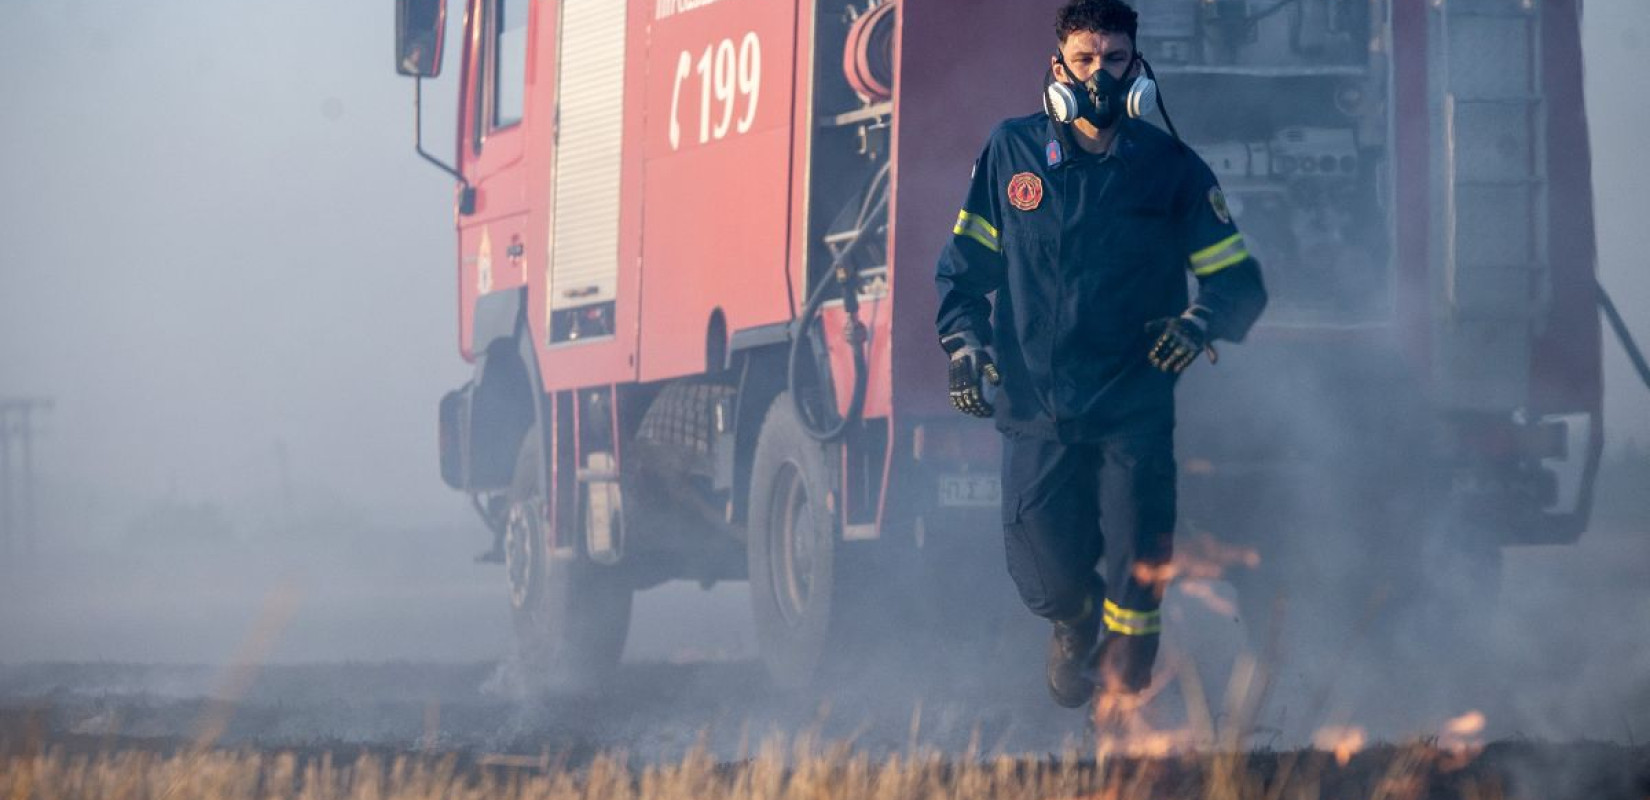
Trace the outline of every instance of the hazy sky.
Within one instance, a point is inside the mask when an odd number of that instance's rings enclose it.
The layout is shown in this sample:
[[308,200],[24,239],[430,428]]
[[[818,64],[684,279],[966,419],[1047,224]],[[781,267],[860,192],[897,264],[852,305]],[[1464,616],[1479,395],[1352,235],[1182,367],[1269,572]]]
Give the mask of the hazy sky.
[[[1650,51],[1650,4],[1641,0],[1586,0],[1583,27],[1590,130],[1593,145],[1596,225],[1598,234],[1600,278],[1613,297],[1643,350],[1650,351],[1650,223],[1650,159],[1645,156],[1645,143],[1650,140],[1650,95],[1641,76]],[[1628,438],[1650,445],[1650,391],[1638,380],[1620,346],[1606,333],[1606,430],[1617,444]]]
[[332,487],[393,518],[464,506],[436,477],[435,400],[468,375],[456,351],[451,183],[412,154],[412,84],[391,69],[392,3],[266,2],[11,0],[0,38],[0,169],[7,187],[0,227],[0,392],[55,396],[45,457],[52,472],[141,496],[175,488],[184,499],[219,498],[275,484],[277,441],[285,442],[297,483]]
[[[58,402],[40,451],[49,477],[120,497],[234,498],[269,491],[277,480],[276,442],[285,442],[296,482],[348,495],[384,521],[461,516],[464,502],[438,482],[434,451],[436,400],[468,375],[456,352],[454,251],[448,179],[411,153],[411,82],[393,74],[391,52],[392,2],[271,2],[8,0],[0,40],[0,173],[0,394],[50,394]],[[1639,336],[1650,341],[1650,164],[1642,154],[1650,113],[1641,70],[1650,52],[1650,2],[1591,0],[1585,25],[1602,274]],[[1650,441],[1650,394],[1635,383],[1612,341],[1609,347],[1610,433]]]

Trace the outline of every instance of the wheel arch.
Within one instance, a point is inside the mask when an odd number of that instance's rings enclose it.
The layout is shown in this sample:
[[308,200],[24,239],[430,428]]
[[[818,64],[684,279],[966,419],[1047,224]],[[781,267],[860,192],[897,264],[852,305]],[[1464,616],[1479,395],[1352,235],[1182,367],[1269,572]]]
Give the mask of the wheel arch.
[[714,375],[730,367],[730,343],[726,318],[722,308],[718,307],[711,312],[706,325],[705,352],[705,373]]
[[[469,447],[468,491],[501,491],[510,487],[523,437],[535,429],[541,437],[541,453],[550,453],[549,413],[530,326],[527,322],[525,288],[482,296],[476,300],[473,336],[476,369],[468,390],[470,394],[466,424]],[[542,465],[539,477],[541,489],[548,490]]]
[[789,338],[787,322],[736,331],[729,339],[727,361],[730,372],[737,376],[738,388],[734,427],[735,447],[730,501],[732,507],[729,522],[742,532],[748,511],[748,497],[757,442],[767,412],[774,399],[785,390],[785,371]]

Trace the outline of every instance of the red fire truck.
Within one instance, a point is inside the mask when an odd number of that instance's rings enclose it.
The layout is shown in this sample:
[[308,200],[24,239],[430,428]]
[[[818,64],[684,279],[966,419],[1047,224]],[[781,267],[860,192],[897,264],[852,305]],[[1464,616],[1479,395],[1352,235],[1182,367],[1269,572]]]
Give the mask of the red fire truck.
[[[942,611],[976,586],[956,554],[977,549],[1000,574],[998,436],[950,409],[935,329],[934,261],[952,226],[976,151],[997,120],[1037,110],[1057,4],[970,0],[467,0],[462,5],[457,144],[451,163],[418,150],[456,178],[459,347],[474,377],[440,402],[440,474],[473,502],[495,535],[527,664],[566,680],[598,678],[622,652],[634,592],[670,579],[749,580],[761,653],[780,684],[806,683],[856,620],[883,615],[890,597],[943,596]],[[1493,559],[1504,544],[1571,542],[1585,529],[1601,444],[1601,366],[1578,0],[1139,0],[1139,47],[1153,64],[1180,135],[1212,165],[1266,277],[1274,302],[1249,342],[1192,371],[1179,395],[1183,530],[1258,546],[1265,568],[1237,583],[1245,601],[1329,584],[1348,597],[1378,585],[1404,596],[1436,562],[1438,541]],[[438,74],[448,11],[443,0],[399,0],[397,70],[423,79]]]

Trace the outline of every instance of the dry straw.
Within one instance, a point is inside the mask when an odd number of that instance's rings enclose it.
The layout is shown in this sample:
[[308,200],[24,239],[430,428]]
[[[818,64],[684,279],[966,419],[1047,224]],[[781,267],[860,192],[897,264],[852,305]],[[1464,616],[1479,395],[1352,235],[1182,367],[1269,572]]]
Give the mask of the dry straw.
[[[1087,759],[974,758],[950,761],[930,749],[877,759],[844,743],[824,744],[802,737],[790,742],[775,737],[763,743],[754,757],[735,763],[719,763],[701,746],[676,763],[633,767],[622,753],[601,755],[580,769],[494,767],[452,755],[380,756],[189,750],[169,755],[132,751],[87,755],[52,749],[0,757],[0,797],[12,800],[411,800],[692,800],[715,798],[733,800],[1029,800],[1033,798],[1120,800],[1308,800],[1323,797],[1357,797],[1375,800],[1421,800],[1446,787],[1447,796],[1495,800],[1504,796],[1496,780],[1448,769],[1449,751],[1421,744],[1364,752],[1349,770],[1336,765],[1332,754],[1312,750],[1277,758],[1237,754],[1186,755],[1163,758],[1115,758],[1102,767]],[[1291,771],[1280,768],[1283,758],[1297,761]]]

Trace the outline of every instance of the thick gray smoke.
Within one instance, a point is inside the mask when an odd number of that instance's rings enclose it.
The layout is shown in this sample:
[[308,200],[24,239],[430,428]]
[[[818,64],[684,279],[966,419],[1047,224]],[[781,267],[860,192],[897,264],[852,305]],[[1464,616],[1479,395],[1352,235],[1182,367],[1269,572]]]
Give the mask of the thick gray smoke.
[[[41,474],[35,554],[0,550],[0,663],[55,661],[227,662],[241,645],[271,593],[290,586],[298,603],[272,654],[275,661],[505,661],[512,647],[501,573],[468,561],[488,544],[461,497],[440,485],[435,466],[435,399],[469,375],[458,356],[450,180],[412,155],[411,84],[392,72],[390,3],[14,0],[0,29],[0,167],[8,189],[0,203],[0,394],[53,397],[35,445]],[[1502,595],[1477,641],[1452,643],[1316,630],[1320,646],[1291,652],[1260,722],[1297,743],[1322,721],[1367,725],[1377,737],[1433,730],[1446,719],[1477,708],[1487,715],[1490,736],[1650,737],[1650,645],[1641,634],[1650,613],[1650,513],[1628,480],[1650,441],[1650,399],[1613,343],[1607,343],[1608,486],[1595,526],[1577,547],[1509,551]],[[1638,335],[1650,341],[1650,160],[1640,156],[1650,113],[1640,73],[1650,50],[1650,3],[1593,1],[1584,22],[1601,277]],[[749,660],[754,648],[742,585],[709,592],[674,583],[639,599],[629,661]],[[1171,646],[1196,658],[1206,683],[1219,687],[1247,642],[1240,622],[1181,592],[1170,597]],[[1049,717],[1035,653],[999,693],[1033,709],[985,721],[1006,742],[1047,743],[1024,730],[1080,730],[1071,717]],[[720,694],[688,714],[740,699],[749,663],[704,687]],[[920,696],[934,674],[891,667],[877,678]],[[426,121],[435,152],[451,151],[451,113],[433,110]],[[929,720],[966,743],[967,712],[947,705]],[[425,97],[432,109],[452,106],[450,71]],[[786,705],[783,720],[812,715]],[[1241,352],[1221,368],[1241,369]]]

